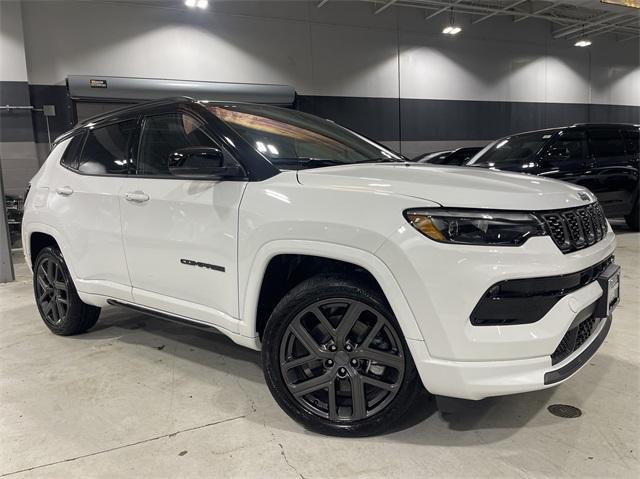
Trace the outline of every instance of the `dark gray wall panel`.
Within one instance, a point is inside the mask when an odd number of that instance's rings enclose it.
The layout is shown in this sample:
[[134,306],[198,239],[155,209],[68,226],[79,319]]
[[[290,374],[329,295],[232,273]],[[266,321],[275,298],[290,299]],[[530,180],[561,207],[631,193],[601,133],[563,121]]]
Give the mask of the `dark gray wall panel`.
[[388,98],[341,97],[333,96],[311,96],[297,95],[296,100],[296,109],[332,120],[342,125],[355,130],[364,135],[380,141],[394,141],[399,139],[400,135],[399,122],[399,99]]
[[397,141],[401,137],[402,141],[491,140],[517,132],[562,126],[583,122],[627,122],[640,123],[640,107],[630,106],[518,102],[410,99],[400,99],[400,121],[398,122],[398,100],[391,98],[376,98],[309,96],[297,96],[297,108],[335,121],[380,141]]
[[[29,87],[32,103],[35,108],[41,109],[43,105],[54,105],[56,114],[54,117],[49,117],[49,123],[52,141],[62,133],[70,129],[74,125],[73,106],[68,94],[66,86],[62,85],[30,85]],[[33,114],[33,125],[37,142],[43,143],[47,143],[47,133],[44,115],[41,111]]]
[[[33,141],[33,135],[32,112],[28,110],[0,110],[0,142],[16,142]],[[31,105],[29,94],[29,87],[27,82],[7,81],[0,81],[0,105],[25,106]]]

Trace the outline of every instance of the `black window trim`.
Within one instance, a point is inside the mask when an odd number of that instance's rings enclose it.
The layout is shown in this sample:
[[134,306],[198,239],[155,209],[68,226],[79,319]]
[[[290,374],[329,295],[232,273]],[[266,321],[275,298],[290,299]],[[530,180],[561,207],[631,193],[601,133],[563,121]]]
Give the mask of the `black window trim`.
[[[173,108],[162,111],[154,111],[141,114],[139,118],[137,130],[132,140],[135,140],[134,151],[131,152],[133,163],[133,167],[130,172],[130,176],[143,179],[154,179],[177,180],[217,182],[228,181],[250,181],[250,177],[244,164],[225,146],[225,142],[221,141],[220,135],[216,134],[210,126],[206,118],[203,118],[191,109]],[[172,114],[181,114],[186,115],[201,122],[206,132],[211,139],[243,169],[245,175],[234,177],[217,178],[215,177],[210,178],[167,175],[143,175],[137,174],[138,167],[140,146],[142,138],[142,133],[147,118],[161,116],[171,115]]]

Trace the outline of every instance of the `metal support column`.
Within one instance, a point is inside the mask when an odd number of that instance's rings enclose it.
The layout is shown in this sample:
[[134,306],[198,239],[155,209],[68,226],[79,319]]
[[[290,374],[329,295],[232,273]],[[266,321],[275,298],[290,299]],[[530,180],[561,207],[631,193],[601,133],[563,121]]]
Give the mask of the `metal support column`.
[[0,283],[2,283],[14,281],[15,277],[11,252],[10,234],[9,229],[7,213],[5,202],[4,187],[2,175],[2,169],[0,163],[0,204],[1,208],[0,231]]

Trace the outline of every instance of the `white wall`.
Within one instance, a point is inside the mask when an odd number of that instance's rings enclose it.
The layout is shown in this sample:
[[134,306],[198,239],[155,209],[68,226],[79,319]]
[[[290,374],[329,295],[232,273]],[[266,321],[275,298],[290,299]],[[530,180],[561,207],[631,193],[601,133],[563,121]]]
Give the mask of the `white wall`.
[[549,24],[531,19],[514,25],[508,18],[495,18],[471,27],[469,17],[456,19],[466,28],[457,38],[447,38],[440,33],[446,14],[425,23],[420,9],[390,8],[379,15],[372,15],[372,4],[331,1],[318,10],[315,2],[212,2],[208,12],[122,4],[91,2],[24,1],[23,6],[29,80],[31,84],[62,84],[68,74],[85,74],[292,84],[300,94],[349,96],[398,97],[398,77],[402,98],[415,98],[640,105],[640,64],[637,42],[617,43],[599,35],[590,49],[578,49],[565,40],[552,40]]
[[8,2],[4,1],[0,3],[0,81],[27,81],[27,72],[25,55],[21,6],[19,2]]

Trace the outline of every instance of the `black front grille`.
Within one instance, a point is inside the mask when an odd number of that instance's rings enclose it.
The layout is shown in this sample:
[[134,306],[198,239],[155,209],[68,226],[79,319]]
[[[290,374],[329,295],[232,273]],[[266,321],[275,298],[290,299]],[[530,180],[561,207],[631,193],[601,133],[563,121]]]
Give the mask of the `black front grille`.
[[600,204],[596,202],[583,207],[547,212],[541,214],[549,234],[555,243],[564,254],[582,249],[592,245],[603,239],[607,231],[607,224],[603,209]]
[[564,336],[554,352],[552,353],[551,358],[554,365],[563,360],[583,345],[593,333],[599,321],[592,315],[568,331]]

